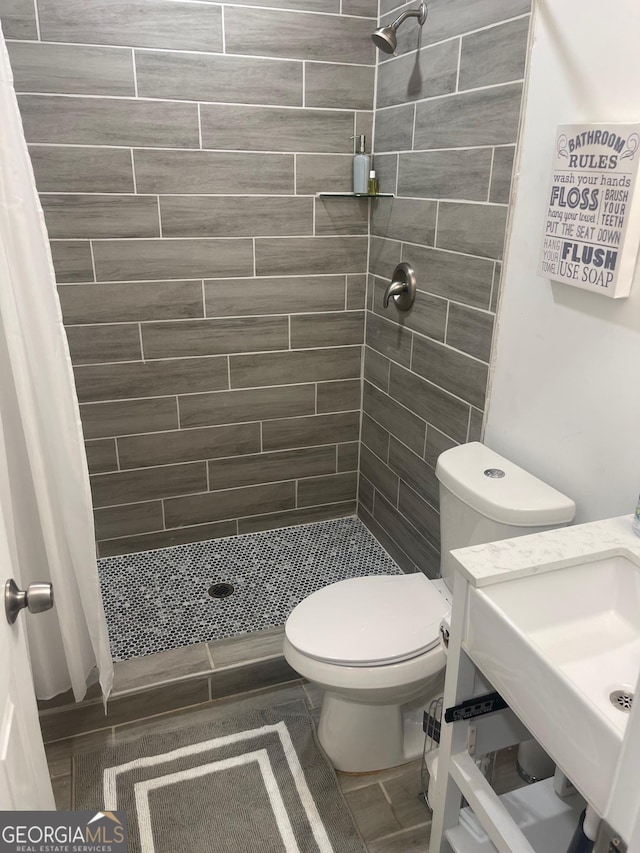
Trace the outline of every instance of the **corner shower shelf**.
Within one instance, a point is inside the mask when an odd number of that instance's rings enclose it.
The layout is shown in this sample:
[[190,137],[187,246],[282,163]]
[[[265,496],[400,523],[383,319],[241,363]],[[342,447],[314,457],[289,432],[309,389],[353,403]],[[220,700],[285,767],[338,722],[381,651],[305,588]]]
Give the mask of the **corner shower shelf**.
[[389,193],[380,193],[374,194],[347,192],[320,192],[315,195],[319,197],[348,198],[393,198],[395,194]]

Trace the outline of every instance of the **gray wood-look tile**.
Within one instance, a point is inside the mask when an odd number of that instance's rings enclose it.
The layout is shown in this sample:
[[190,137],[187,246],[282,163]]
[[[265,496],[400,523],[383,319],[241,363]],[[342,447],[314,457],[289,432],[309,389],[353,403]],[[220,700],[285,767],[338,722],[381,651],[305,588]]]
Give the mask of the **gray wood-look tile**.
[[361,383],[359,379],[341,381],[317,383],[317,413],[324,413],[354,410],[359,410],[361,398]]
[[91,482],[94,507],[111,506],[153,500],[168,496],[205,492],[207,487],[206,462],[184,464],[169,465],[147,470],[125,471],[93,476]]
[[178,2],[167,0],[94,0],[89,4],[80,0],[38,0],[41,37],[44,41],[102,44],[219,52],[223,50],[221,10],[218,4]]
[[269,278],[258,278],[205,281],[205,295],[206,317],[259,315],[288,314],[318,311],[341,311],[345,303],[345,278],[342,274],[331,276],[304,276]]
[[364,336],[364,312],[360,311],[340,312],[292,315],[290,320],[291,326],[291,346],[294,349],[315,348],[323,346],[342,346],[362,343]]
[[268,8],[287,9],[303,11],[310,11],[332,13],[338,14],[340,11],[340,0],[265,0],[243,0],[242,6],[258,6]]
[[[400,312],[391,300],[386,310],[383,306],[383,296],[388,283],[376,277],[374,286],[373,303],[373,310],[382,317],[389,321],[394,322],[401,327],[417,332],[440,341],[444,341],[447,322],[447,302],[443,299],[421,291],[417,291],[416,299],[412,307],[406,312]],[[391,355],[388,351],[386,355]]]
[[[309,198],[273,197],[247,197],[168,196],[159,198],[162,221],[162,232],[164,237],[280,236],[309,235],[313,233],[313,200]],[[359,230],[348,233],[361,233]]]
[[[426,427],[425,422],[404,404],[404,406],[367,382],[364,382],[363,411],[367,414],[391,434],[402,436],[402,440],[418,454],[422,454]],[[394,386],[390,385],[392,392]]]
[[403,827],[411,827],[429,822],[431,818],[431,813],[428,807],[418,796],[422,791],[420,767],[417,763],[413,763],[402,773],[382,782],[382,786],[391,803],[395,815]]
[[67,324],[130,322],[149,320],[186,319],[203,316],[202,284],[198,281],[159,281],[139,283],[117,283],[94,285],[61,285],[58,289],[64,319]]
[[[366,340],[367,346],[372,348],[394,361],[409,367],[411,359],[412,333],[401,325],[391,319],[384,318],[368,312],[366,324]],[[397,316],[395,307],[392,312]]]
[[93,194],[83,195],[64,194],[62,195],[41,195],[41,202],[50,239],[160,237],[158,207],[156,197],[109,195],[99,195]]
[[56,808],[59,811],[70,811],[73,805],[72,798],[72,776],[68,775],[52,779],[52,786]]
[[247,276],[253,271],[253,245],[251,239],[203,239],[179,239],[145,240],[141,239],[98,241],[94,242],[93,249],[97,278],[103,281],[123,281],[132,280],[202,278],[214,275],[225,276]]
[[411,103],[376,111],[375,120],[375,153],[408,150],[412,150],[415,105]]
[[18,98],[26,138],[28,142],[112,146],[137,146],[183,148],[198,148],[199,142],[197,105],[185,103],[90,97],[52,96],[25,94]]
[[346,304],[347,310],[358,310],[366,308],[366,298],[367,276],[366,272],[361,274],[353,274],[347,276],[347,297]]
[[226,51],[230,53],[316,60],[328,62],[343,62],[347,55],[352,63],[374,65],[375,53],[370,37],[371,21],[343,16],[312,15],[236,7],[229,7],[225,12],[225,27]]
[[75,370],[76,387],[80,402],[94,402],[143,397],[155,397],[182,393],[216,391],[228,388],[227,357],[206,357],[197,359],[182,359],[93,366],[78,366]]
[[424,101],[417,105],[414,140],[414,148],[421,149],[504,144],[515,142],[518,130],[522,92],[522,84],[516,83]]
[[81,405],[80,410],[84,435],[91,438],[163,431],[178,428],[177,406],[176,397],[159,397],[140,400],[127,400],[116,402],[101,402]]
[[291,194],[294,190],[294,157],[290,154],[270,154],[202,151],[159,151],[137,150],[133,152],[138,193],[181,193],[198,194],[209,193],[230,194],[234,193],[251,194]]
[[394,834],[369,842],[368,847],[368,853],[405,853],[412,850],[419,851],[428,849],[432,823],[428,822]]
[[246,666],[229,667],[219,670],[215,670],[210,677],[210,684],[211,696],[215,699],[236,694],[240,692],[262,688],[293,681],[298,681],[299,676],[287,663],[282,657],[257,663]]
[[451,346],[486,362],[489,361],[492,340],[494,315],[490,313],[451,303],[449,309],[446,343]]
[[168,682],[182,680],[211,670],[206,644],[200,643],[189,646],[172,649],[159,653],[114,663],[114,697],[120,694],[131,692]]
[[201,105],[202,148],[215,149],[290,152],[306,151],[321,153],[335,152],[346,153],[350,151],[352,144],[350,137],[353,133],[353,114],[346,111],[285,108],[252,106],[239,106],[205,104]]
[[347,501],[355,501],[357,489],[357,472],[351,472],[339,473],[322,477],[315,477],[299,480],[297,492],[297,502],[300,507]]
[[257,422],[230,426],[217,426],[142,435],[120,437],[117,439],[120,469],[140,468],[255,453],[260,451],[260,428]]
[[433,578],[437,576],[439,564],[439,556],[437,552],[420,533],[417,529],[413,527],[399,510],[382,495],[377,495],[374,507],[374,517],[382,527],[391,532],[393,536],[401,543],[402,550],[406,552],[415,565],[429,577]]
[[491,287],[493,272],[493,263],[487,260],[420,246],[404,246],[402,260],[412,262],[421,288],[435,295],[461,302],[480,308],[488,308],[491,296]]
[[295,418],[264,421],[262,425],[262,442],[264,451],[302,447],[353,441],[358,439],[360,417],[359,412],[346,412]]
[[50,742],[44,746],[51,777],[68,775],[71,771],[71,762],[72,756],[101,749],[112,744],[112,734],[111,729],[100,731],[56,741]]
[[471,410],[467,440],[469,442],[482,440],[483,428],[484,412],[472,407]]
[[427,436],[424,456],[426,461],[435,469],[438,457],[444,451],[456,446],[456,442],[448,436],[444,434],[431,425],[427,426]]
[[394,240],[372,236],[370,240],[369,267],[369,272],[386,279],[391,280],[394,269],[401,259],[401,242]]
[[142,325],[142,341],[145,358],[165,358],[198,356],[246,352],[281,350],[289,348],[289,330],[287,317],[254,317],[188,320],[174,322],[146,323]]
[[258,355],[239,355],[230,357],[231,388],[249,388],[282,384],[293,384],[307,382],[311,379],[315,381],[325,381],[356,378],[360,376],[361,356],[361,347],[339,347],[284,353],[273,353]]
[[440,248],[491,258],[498,259],[502,258],[508,210],[507,206],[447,203],[440,203],[436,244]]
[[138,51],[136,55],[136,70],[139,96],[144,97],[241,104],[265,104],[302,106],[303,76],[302,63],[218,55]]
[[367,787],[345,792],[345,797],[350,810],[363,837],[367,842],[375,838],[397,831],[400,826],[382,790],[378,784],[373,784]]
[[100,439],[92,441],[86,441],[85,445],[88,467],[90,473],[104,473],[110,471],[117,470],[118,466],[115,443],[114,439]]
[[[392,364],[390,378],[390,393],[395,400],[409,408],[432,425],[446,433],[458,442],[465,442],[469,412],[469,406],[461,400],[430,382],[425,381],[414,373]],[[394,429],[390,431],[399,436],[417,453],[421,454],[421,448],[415,443],[407,441],[406,433]]]
[[377,107],[385,107],[447,94],[455,91],[459,48],[455,39],[419,51],[391,62],[387,62],[379,64],[377,94]]
[[394,560],[404,573],[412,573],[420,570],[417,566],[392,537],[369,512],[361,503],[358,508],[358,516]]
[[98,509],[94,511],[94,518],[97,540],[109,539],[160,530],[164,527],[161,501],[156,500],[142,503]]
[[493,282],[491,297],[490,310],[494,312],[497,310],[498,302],[500,294],[502,278],[502,263],[496,261],[494,265]]
[[137,324],[116,324],[112,325],[99,325],[73,326],[67,327],[66,332],[73,364],[97,364],[121,361],[125,362],[138,360],[142,357],[139,336],[139,328]]
[[357,473],[358,469],[359,455],[359,442],[355,441],[353,442],[345,443],[338,445],[338,462],[337,469],[338,473],[353,471]]
[[486,201],[489,187],[492,153],[490,149],[472,149],[451,151],[431,151],[399,154],[398,192],[401,196],[475,200]]
[[388,358],[382,355],[368,346],[365,349],[364,378],[384,391],[388,393],[389,377],[389,370],[390,362]]
[[369,224],[369,202],[365,199],[321,198],[315,198],[315,234],[319,236],[328,235],[359,235],[368,234]]
[[99,541],[98,546],[100,557],[105,557],[169,547],[237,535],[237,525],[235,520],[207,524],[187,526],[169,530]]
[[208,644],[210,652],[216,671],[230,666],[243,665],[249,662],[262,660],[275,657],[282,657],[283,653],[284,627],[276,627],[226,639],[213,641]]
[[353,155],[298,154],[296,158],[296,193],[301,194],[314,194],[318,192],[351,192],[353,188]]
[[[409,449],[395,437],[391,435],[389,454],[389,466],[403,482],[409,485],[429,506],[424,508],[426,514],[422,524],[416,525],[436,548],[438,547],[439,523],[438,514],[436,509],[439,505],[438,481],[435,475],[435,470]],[[405,495],[405,503],[411,506],[410,496]],[[415,524],[416,514],[410,519]],[[399,494],[402,494],[402,482]]]
[[373,514],[375,490],[372,484],[360,472],[359,479],[358,504],[369,513]]
[[363,110],[370,110],[373,106],[375,68],[371,66],[343,65],[332,63],[320,63],[310,62],[305,64],[305,106],[316,107]]
[[362,419],[361,438],[362,443],[386,463],[388,462],[389,446],[389,441],[390,437],[389,433],[367,414],[363,413]]
[[515,152],[515,147],[501,147],[494,149],[494,156],[489,199],[490,202],[508,204],[510,199],[510,194]]
[[11,43],[8,47],[16,92],[58,93],[123,96],[135,96],[135,89],[132,52],[124,49],[70,45]]
[[165,500],[165,519],[168,527],[236,518],[243,516],[259,515],[267,506],[274,511],[295,508],[295,482],[289,481],[218,491],[219,492],[183,497],[173,497]]
[[315,385],[311,384],[277,386],[273,388],[253,388],[249,390],[239,390],[219,392],[210,394],[193,394],[179,397],[180,426],[183,428],[219,424],[230,424],[292,416],[309,415],[315,413]]
[[319,238],[256,238],[256,272],[258,276],[345,273],[357,273],[366,271],[367,259],[367,237],[323,237]]
[[530,17],[525,17],[465,36],[462,40],[458,89],[462,90],[498,84],[524,78]]
[[50,245],[57,283],[89,282],[94,280],[94,274],[89,241],[68,240],[66,241],[52,241]]
[[342,503],[325,505],[279,512],[238,519],[238,529],[240,534],[256,532],[344,517],[356,515],[356,504],[354,500]]
[[40,192],[130,193],[134,191],[131,155],[130,151],[121,149],[45,146],[30,146],[29,151],[37,187]]
[[211,492],[220,489],[253,485],[336,473],[336,453],[333,445],[298,450],[248,455],[238,458],[209,461],[209,482]]
[[[378,236],[424,245],[433,245],[435,238],[437,203],[420,198],[406,198],[384,199],[377,200],[372,207],[371,216],[371,233]],[[428,286],[422,289],[429,290]]]
[[392,193],[396,193],[397,177],[398,155],[394,153],[392,154],[386,154],[376,155],[375,161],[376,173],[379,180],[379,186],[380,192]]
[[0,20],[2,24],[5,39],[38,39],[35,9],[35,4],[30,0],[0,0]]
[[354,15],[373,18],[377,18],[378,14],[378,7],[377,0],[342,0],[342,14],[347,15]]

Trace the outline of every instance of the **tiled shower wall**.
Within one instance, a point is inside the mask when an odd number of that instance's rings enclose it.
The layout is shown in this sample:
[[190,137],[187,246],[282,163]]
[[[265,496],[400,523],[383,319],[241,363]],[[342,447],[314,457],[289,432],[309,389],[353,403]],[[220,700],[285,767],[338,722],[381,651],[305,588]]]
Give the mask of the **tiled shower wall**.
[[352,134],[372,132],[375,52],[371,40],[378,0],[242,0],[242,4],[165,0],[0,0],[0,15],[8,45],[25,129],[46,219],[75,372],[90,465],[100,554],[109,555],[350,514],[355,511],[361,393],[360,384],[368,242],[367,201],[317,199],[315,192],[351,189]]
[[[380,57],[375,118],[375,157],[382,191],[396,192],[396,199],[375,201],[372,211],[359,504],[359,514],[405,570],[421,569],[433,577],[439,573],[438,484],[434,473],[438,453],[454,445],[480,438],[516,139],[519,123],[529,21],[529,0],[430,0],[428,18],[421,33],[413,20],[399,30],[399,57]],[[402,260],[415,266],[419,291],[413,309],[405,314],[382,306],[382,295],[394,268]],[[381,0],[382,23],[387,23],[415,2],[397,7],[397,0]]]

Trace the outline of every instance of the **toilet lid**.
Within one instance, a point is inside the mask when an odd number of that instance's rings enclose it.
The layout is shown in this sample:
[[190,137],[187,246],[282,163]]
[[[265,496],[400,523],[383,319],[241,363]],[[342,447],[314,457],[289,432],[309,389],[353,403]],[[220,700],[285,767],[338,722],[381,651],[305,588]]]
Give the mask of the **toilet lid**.
[[449,609],[447,602],[421,572],[412,575],[370,576],[339,581],[313,593],[294,608],[285,625],[285,633],[289,642],[303,654],[321,661],[348,666],[371,666],[395,663],[414,658],[438,644],[439,622]]

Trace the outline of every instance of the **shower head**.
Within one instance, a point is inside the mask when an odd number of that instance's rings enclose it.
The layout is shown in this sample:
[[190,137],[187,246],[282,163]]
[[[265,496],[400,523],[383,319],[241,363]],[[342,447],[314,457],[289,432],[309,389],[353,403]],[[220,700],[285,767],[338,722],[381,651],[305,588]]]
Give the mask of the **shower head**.
[[373,33],[371,37],[374,44],[378,49],[389,54],[395,54],[397,47],[397,30],[406,19],[410,17],[416,17],[420,26],[425,23],[427,16],[427,7],[425,2],[421,2],[417,9],[405,11],[393,21],[390,25],[379,28]]

